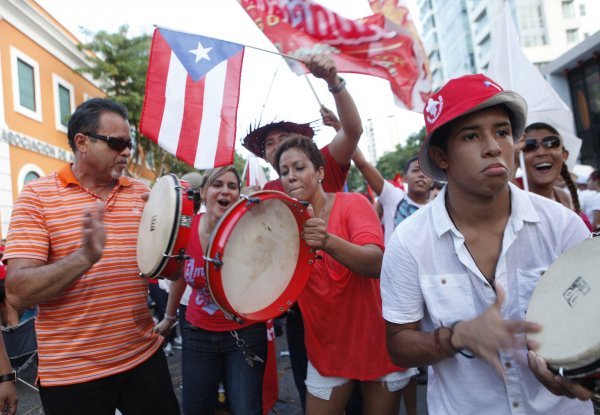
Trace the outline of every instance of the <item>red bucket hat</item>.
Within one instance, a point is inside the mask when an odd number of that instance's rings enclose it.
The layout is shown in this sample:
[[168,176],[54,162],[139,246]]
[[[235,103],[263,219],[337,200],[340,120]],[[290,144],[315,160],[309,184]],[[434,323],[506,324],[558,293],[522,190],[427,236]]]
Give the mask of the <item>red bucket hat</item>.
[[251,127],[249,133],[242,140],[242,145],[256,156],[264,159],[265,155],[265,139],[269,132],[273,130],[280,130],[289,133],[295,133],[303,135],[311,139],[315,134],[315,130],[311,127],[309,123],[303,124],[294,123],[294,122],[281,121],[279,122],[272,122],[261,127]]
[[432,137],[441,127],[462,116],[486,108],[502,104],[509,108],[513,139],[517,139],[521,136],[526,123],[527,111],[527,105],[524,99],[515,92],[505,90],[494,81],[482,74],[468,75],[448,81],[440,90],[431,95],[423,111],[426,127],[426,136],[422,144],[419,154],[419,165],[423,172],[434,179],[443,181],[447,180],[445,175],[429,155],[430,142]]

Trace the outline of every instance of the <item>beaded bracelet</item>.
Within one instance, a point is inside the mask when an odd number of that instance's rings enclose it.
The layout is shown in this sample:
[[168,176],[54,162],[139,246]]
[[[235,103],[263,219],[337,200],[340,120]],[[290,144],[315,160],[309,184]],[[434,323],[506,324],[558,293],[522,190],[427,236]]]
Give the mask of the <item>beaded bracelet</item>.
[[448,329],[450,332],[450,337],[452,334],[451,328],[442,326],[442,327],[437,328],[434,332],[435,345],[439,352],[445,357],[452,357],[453,355],[454,354],[448,352],[448,350],[443,347],[440,340],[440,331],[443,329]]

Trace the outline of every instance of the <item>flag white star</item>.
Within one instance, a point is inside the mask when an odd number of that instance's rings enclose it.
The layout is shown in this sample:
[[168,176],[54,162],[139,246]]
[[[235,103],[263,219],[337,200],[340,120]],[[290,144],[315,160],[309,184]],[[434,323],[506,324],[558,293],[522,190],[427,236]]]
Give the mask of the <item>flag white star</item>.
[[208,53],[212,48],[213,47],[204,48],[201,43],[202,42],[198,42],[198,45],[196,49],[189,50],[189,52],[195,55],[196,56],[195,61],[195,63],[197,63],[202,59],[206,59],[209,61],[211,60],[208,54]]

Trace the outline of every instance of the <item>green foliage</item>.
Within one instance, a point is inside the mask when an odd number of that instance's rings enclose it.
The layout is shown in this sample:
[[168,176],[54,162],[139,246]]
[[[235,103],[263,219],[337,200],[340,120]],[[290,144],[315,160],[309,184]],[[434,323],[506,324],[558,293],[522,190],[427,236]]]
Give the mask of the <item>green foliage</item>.
[[386,152],[378,161],[376,167],[386,179],[393,179],[398,172],[404,174],[403,170],[405,164],[409,159],[418,154],[422,142],[425,136],[425,126],[417,133],[411,134],[404,145],[398,144],[394,152]]
[[347,186],[349,191],[352,192],[361,191],[366,189],[366,183],[362,175],[358,169],[355,165],[351,165],[348,175],[347,180]]
[[129,111],[129,120],[132,126],[137,129],[139,123],[144,96],[145,81],[148,64],[151,37],[146,34],[135,37],[127,37],[128,26],[124,25],[120,27],[116,33],[109,33],[105,31],[100,31],[96,33],[86,32],[94,39],[90,42],[80,45],[80,49],[94,52],[87,58],[91,64],[91,68],[81,68],[80,72],[89,73],[94,79],[98,80],[109,97],[126,106]]

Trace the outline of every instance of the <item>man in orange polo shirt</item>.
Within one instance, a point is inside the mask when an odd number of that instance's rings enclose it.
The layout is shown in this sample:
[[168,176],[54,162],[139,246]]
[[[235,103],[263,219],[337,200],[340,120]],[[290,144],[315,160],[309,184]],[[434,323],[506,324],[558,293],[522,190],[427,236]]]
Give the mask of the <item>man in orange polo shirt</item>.
[[147,282],[139,277],[136,262],[137,231],[144,204],[141,196],[149,190],[143,183],[122,176],[132,147],[127,111],[123,106],[108,99],[94,98],[80,105],[69,120],[68,138],[75,157],[73,163],[52,174],[28,183],[20,194],[13,210],[4,260],[8,261],[6,284],[7,300],[18,309],[39,305],[36,327],[39,350],[40,397],[46,414],[114,414],[116,408],[124,414],[179,414],[179,407],[173,388],[165,356],[160,348],[163,338],[153,332],[154,325],[146,304]]

